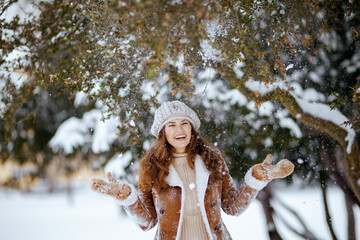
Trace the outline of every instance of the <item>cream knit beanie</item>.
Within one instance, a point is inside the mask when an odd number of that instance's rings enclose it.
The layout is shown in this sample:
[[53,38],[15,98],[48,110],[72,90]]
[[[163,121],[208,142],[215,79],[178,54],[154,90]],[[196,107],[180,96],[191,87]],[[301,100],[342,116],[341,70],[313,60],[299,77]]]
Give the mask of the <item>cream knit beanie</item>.
[[190,108],[185,104],[179,101],[172,101],[170,102],[164,102],[155,112],[154,120],[153,124],[151,128],[151,133],[156,137],[158,137],[158,135],[165,124],[170,121],[176,119],[187,119],[192,125],[196,130],[198,130],[200,126],[200,121],[196,113]]

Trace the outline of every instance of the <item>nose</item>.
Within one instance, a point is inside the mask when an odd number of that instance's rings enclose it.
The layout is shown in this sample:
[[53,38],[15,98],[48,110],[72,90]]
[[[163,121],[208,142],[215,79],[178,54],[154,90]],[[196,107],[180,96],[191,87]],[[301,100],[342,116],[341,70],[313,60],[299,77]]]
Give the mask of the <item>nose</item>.
[[183,133],[184,131],[184,127],[180,124],[181,125],[177,125],[175,131],[175,133]]

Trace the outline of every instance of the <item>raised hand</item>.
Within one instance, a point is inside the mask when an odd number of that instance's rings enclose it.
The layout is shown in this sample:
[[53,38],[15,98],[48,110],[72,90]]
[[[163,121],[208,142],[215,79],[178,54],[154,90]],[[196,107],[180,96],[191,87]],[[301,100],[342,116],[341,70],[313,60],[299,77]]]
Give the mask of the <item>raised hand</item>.
[[100,193],[115,197],[119,200],[123,200],[127,198],[130,194],[131,193],[131,189],[129,185],[121,181],[114,178],[111,174],[112,173],[107,173],[108,182],[105,181],[100,179],[93,179],[91,184],[91,188],[95,191],[99,192]]
[[257,164],[252,167],[253,175],[256,179],[264,181],[269,181],[273,179],[282,178],[283,178],[289,175],[293,172],[294,168],[294,164],[292,164],[289,160],[285,159],[280,160],[276,165],[271,165],[271,164],[273,160],[273,156],[270,154],[268,154],[264,161],[260,164]]

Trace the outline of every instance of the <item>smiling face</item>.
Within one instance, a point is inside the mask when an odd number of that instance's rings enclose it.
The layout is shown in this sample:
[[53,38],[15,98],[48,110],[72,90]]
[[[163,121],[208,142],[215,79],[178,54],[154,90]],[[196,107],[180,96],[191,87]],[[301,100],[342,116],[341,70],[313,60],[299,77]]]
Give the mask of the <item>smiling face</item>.
[[191,125],[189,121],[185,119],[175,119],[165,124],[165,133],[166,139],[170,145],[174,147],[175,151],[175,153],[184,153],[187,145],[189,144],[191,137]]

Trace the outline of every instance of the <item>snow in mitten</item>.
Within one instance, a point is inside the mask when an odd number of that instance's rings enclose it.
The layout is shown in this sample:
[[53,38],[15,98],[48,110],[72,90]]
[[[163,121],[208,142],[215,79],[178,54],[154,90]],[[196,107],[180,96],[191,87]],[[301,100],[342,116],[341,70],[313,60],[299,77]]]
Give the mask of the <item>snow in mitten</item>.
[[270,154],[268,154],[264,161],[260,164],[257,164],[252,167],[252,173],[255,178],[262,181],[271,181],[272,179],[283,178],[289,175],[293,172],[294,168],[294,164],[289,161],[290,160],[284,159],[283,159],[276,164],[275,165],[271,165],[271,164],[273,160],[273,156]]
[[109,182],[99,179],[93,179],[92,181],[91,188],[96,191],[100,193],[115,197],[116,199],[120,200],[124,200],[130,195],[132,191],[131,186],[129,186],[129,184],[114,178],[111,174],[112,173],[108,173],[107,176]]

